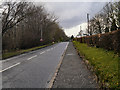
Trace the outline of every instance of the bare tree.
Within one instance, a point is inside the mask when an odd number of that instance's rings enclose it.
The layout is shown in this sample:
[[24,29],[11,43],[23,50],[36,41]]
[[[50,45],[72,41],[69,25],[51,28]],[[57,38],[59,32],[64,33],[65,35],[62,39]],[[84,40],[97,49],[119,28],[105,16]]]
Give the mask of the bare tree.
[[[41,6],[37,6],[31,3],[30,4],[26,2],[5,2],[7,3],[6,6],[8,6],[3,9],[5,9],[3,13],[3,23],[4,27],[3,28],[3,50],[13,50],[24,49],[33,47],[41,45],[48,44],[54,41],[61,41],[67,39],[67,37],[64,32],[61,28],[60,26],[59,28],[59,23],[57,21],[58,17],[57,19],[56,16],[47,12],[44,7],[45,6],[39,5]],[[44,41],[40,42],[41,36],[41,30],[42,32],[42,36],[43,40]]]
[[20,22],[25,18],[26,18],[26,16],[31,14],[31,12],[27,12],[27,9],[28,11],[31,7],[30,8],[30,3],[28,3],[24,1],[25,2],[21,1],[23,2],[6,2],[3,4],[4,8],[4,10],[2,14],[3,14],[2,23],[2,32],[3,34],[8,30],[11,28],[12,28]]
[[105,33],[103,32],[108,33],[106,32],[117,30],[117,27],[119,30],[120,24],[120,1],[118,2],[114,2],[116,3],[111,2],[107,3],[106,4],[103,8],[99,13],[97,13],[95,17],[92,17],[95,19],[91,19],[90,22],[90,30],[92,34],[93,32],[97,34],[100,33]]

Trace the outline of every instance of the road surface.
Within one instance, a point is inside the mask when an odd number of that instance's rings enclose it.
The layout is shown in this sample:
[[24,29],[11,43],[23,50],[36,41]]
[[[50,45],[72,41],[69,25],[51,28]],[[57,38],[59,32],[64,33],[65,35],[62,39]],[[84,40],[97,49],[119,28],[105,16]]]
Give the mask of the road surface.
[[54,81],[54,85],[53,83],[52,88],[77,88],[88,89],[92,89],[94,88],[95,90],[97,89],[99,90],[99,86],[97,82],[96,84],[96,79],[94,74],[89,70],[88,69],[82,58],[80,58],[80,57],[76,51],[76,49],[74,47],[72,42],[70,42],[67,49],[65,54],[64,55],[64,59],[63,57],[62,63],[60,67],[56,77]]
[[47,87],[49,82],[54,74],[56,70],[57,66],[59,63],[64,52],[66,50],[69,43],[70,42],[64,42],[56,44],[55,44],[51,46],[34,51],[11,58],[8,59],[3,61],[2,64],[2,71],[1,69],[0,73],[2,73],[2,88],[45,88]]

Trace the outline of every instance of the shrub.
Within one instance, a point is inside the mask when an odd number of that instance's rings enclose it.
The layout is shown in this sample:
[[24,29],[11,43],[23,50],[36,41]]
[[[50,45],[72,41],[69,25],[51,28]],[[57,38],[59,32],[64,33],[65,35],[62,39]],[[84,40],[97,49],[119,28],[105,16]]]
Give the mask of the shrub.
[[120,53],[120,30],[116,31],[114,31],[113,35],[114,34],[112,38],[113,46],[114,51]]
[[81,43],[87,43],[88,46],[93,46],[103,48],[107,50],[114,50],[116,54],[117,53],[120,53],[120,30],[117,30],[115,31],[103,34],[100,34],[89,36],[78,38],[77,37],[77,41],[79,41]]
[[93,45],[96,47],[99,47],[99,40],[98,35],[93,35],[92,38]]

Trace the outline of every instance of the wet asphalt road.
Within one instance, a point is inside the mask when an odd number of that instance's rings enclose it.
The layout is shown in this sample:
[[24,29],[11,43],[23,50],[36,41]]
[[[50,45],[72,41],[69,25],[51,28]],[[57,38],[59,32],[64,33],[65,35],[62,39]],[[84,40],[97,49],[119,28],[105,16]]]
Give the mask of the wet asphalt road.
[[55,44],[51,46],[34,51],[11,58],[8,59],[3,61],[2,64],[2,71],[1,69],[0,73],[2,73],[2,88],[44,88],[48,86],[48,84],[56,70],[58,63],[59,63],[62,56],[62,55],[66,49],[69,43],[67,42],[63,42],[61,43]]

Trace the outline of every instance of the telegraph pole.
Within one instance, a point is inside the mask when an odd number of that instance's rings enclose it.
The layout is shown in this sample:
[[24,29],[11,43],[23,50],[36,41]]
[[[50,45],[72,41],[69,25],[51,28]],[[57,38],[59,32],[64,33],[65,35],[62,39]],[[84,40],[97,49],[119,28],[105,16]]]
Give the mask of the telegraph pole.
[[89,14],[87,12],[87,16],[88,28],[88,35],[90,33],[89,28]]
[[43,34],[42,29],[42,25],[41,28],[41,37],[40,41],[42,42],[43,41],[42,34]]
[[80,30],[79,34],[82,38],[82,31],[83,33],[82,28],[80,25]]
[[81,36],[81,25],[80,28],[79,36]]
[[80,27],[80,32],[81,30],[81,25]]
[[42,31],[44,20],[43,22],[43,17],[42,15],[41,26],[41,38],[40,40],[42,43],[43,39],[43,31]]

